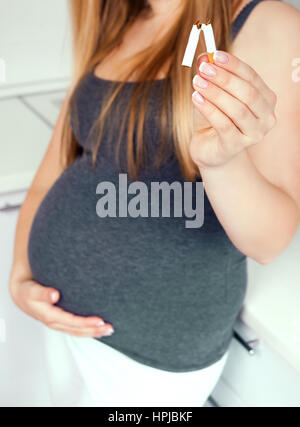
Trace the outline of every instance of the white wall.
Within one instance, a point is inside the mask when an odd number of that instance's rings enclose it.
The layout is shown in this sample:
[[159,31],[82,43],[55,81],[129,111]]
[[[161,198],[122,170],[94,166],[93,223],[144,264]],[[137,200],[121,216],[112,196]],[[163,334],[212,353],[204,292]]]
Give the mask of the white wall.
[[287,2],[291,4],[299,9],[300,9],[300,0],[288,0]]
[[0,0],[0,58],[4,58],[6,65],[6,85],[13,85],[23,83],[28,83],[33,81],[48,80],[68,77],[71,69],[70,38],[67,4],[67,0]]

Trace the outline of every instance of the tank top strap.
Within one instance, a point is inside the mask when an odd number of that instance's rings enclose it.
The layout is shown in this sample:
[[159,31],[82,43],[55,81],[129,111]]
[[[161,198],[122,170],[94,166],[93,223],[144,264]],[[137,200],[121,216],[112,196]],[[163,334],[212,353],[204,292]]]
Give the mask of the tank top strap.
[[232,25],[232,39],[234,40],[239,33],[242,28],[244,24],[255,7],[264,0],[252,0],[243,8],[235,20]]

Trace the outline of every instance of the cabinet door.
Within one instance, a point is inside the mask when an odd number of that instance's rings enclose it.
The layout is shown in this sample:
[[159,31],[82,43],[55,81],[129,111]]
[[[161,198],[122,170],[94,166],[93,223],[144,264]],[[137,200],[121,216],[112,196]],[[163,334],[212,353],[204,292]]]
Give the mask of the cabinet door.
[[255,355],[251,356],[237,340],[233,339],[231,344],[229,357],[223,373],[218,384],[212,394],[212,398],[216,401],[219,406],[226,407],[300,407],[300,374],[261,340],[256,350]]
[[9,279],[12,262],[15,230],[19,212],[17,207],[18,203],[4,203],[0,196],[0,302],[0,376],[1,380],[0,385],[0,406],[28,406],[43,405],[48,406],[49,401],[47,384],[45,382],[45,372],[42,340],[43,336],[43,329],[42,325],[22,312],[16,307],[11,299],[9,289]]

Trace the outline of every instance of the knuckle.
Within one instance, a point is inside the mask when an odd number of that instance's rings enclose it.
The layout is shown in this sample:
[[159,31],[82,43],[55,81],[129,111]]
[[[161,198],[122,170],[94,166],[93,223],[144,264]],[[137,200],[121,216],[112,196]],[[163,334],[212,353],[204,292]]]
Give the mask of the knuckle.
[[220,122],[219,128],[219,132],[220,130],[221,134],[226,134],[230,132],[232,128],[232,125],[230,121],[224,120],[221,124]]
[[240,106],[236,109],[236,113],[235,114],[236,118],[242,120],[246,118],[248,116],[249,112],[248,108],[246,106],[242,105]]
[[47,316],[48,317],[43,318],[42,321],[46,326],[52,329],[54,327],[52,326],[57,326],[56,320],[51,317]]
[[252,140],[253,143],[256,144],[262,141],[264,137],[264,132],[261,131],[263,130],[257,130],[254,134]]
[[277,94],[273,91],[271,91],[271,96],[272,104],[275,105],[277,104]]
[[46,327],[50,329],[54,329],[55,331],[55,324],[51,322],[43,322],[46,326]]
[[268,129],[271,129],[275,127],[277,123],[277,118],[273,112],[272,115],[271,113],[268,119]]
[[209,120],[213,119],[216,113],[216,108],[212,105],[207,105],[205,112],[205,115],[208,119]]
[[220,89],[217,87],[211,87],[211,96],[214,101],[214,104],[217,105],[221,101],[224,96],[224,92]]
[[246,97],[247,103],[247,105],[252,106],[257,102],[259,96],[259,92],[258,91],[254,86],[250,85],[248,89],[247,98]]
[[222,71],[224,72],[220,73],[219,80],[222,86],[230,86],[230,85],[232,81],[232,75],[228,72]]
[[256,72],[253,68],[254,67],[248,66],[248,79],[252,84],[257,82],[258,78],[258,74]]

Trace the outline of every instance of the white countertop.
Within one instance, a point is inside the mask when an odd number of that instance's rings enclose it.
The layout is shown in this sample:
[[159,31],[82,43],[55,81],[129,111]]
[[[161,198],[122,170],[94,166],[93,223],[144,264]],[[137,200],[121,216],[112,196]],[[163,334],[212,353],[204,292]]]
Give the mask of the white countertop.
[[[300,229],[287,250],[268,266],[262,266],[252,260],[248,260],[248,288],[244,307],[241,313],[241,319],[257,336],[272,348],[300,373],[300,266],[298,266],[300,259]],[[0,160],[0,195],[16,192],[28,188],[50,140],[55,119],[59,111],[60,101],[63,97],[63,92],[44,95],[48,100],[47,102],[38,94],[24,98],[0,99],[0,113],[1,119],[0,138],[3,142]]]
[[263,266],[250,259],[248,261],[248,274],[249,280],[245,304],[241,316],[242,321],[246,323],[251,329],[255,331],[256,335],[265,342],[300,373],[300,227],[297,233],[290,245],[281,255],[270,264]]

